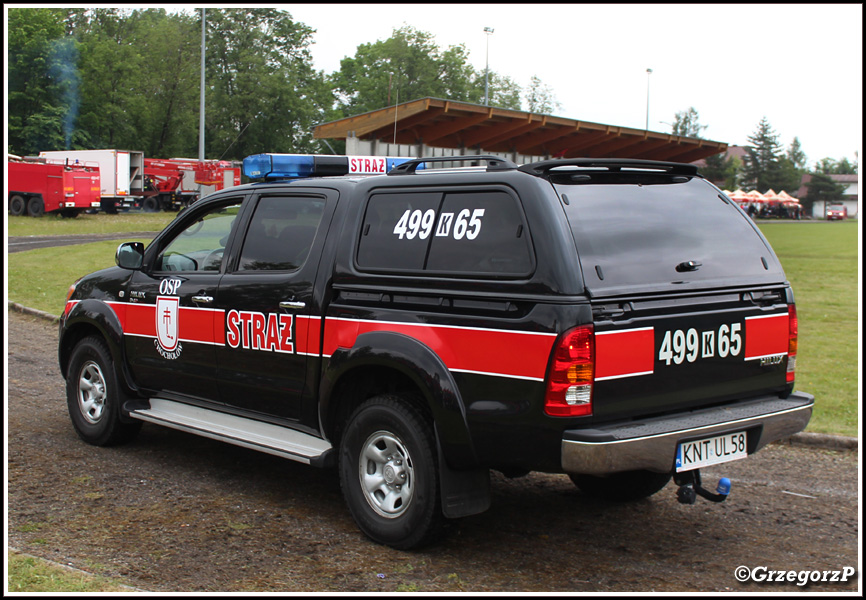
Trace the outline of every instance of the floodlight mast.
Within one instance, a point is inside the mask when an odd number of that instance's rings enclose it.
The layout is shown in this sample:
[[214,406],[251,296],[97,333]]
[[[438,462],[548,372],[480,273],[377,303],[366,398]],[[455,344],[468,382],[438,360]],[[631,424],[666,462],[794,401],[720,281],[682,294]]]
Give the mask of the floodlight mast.
[[649,115],[649,94],[650,76],[653,72],[652,68],[646,68],[647,76],[647,102],[646,117],[646,121],[645,130],[648,131]]
[[486,60],[485,75],[485,97],[484,104],[486,107],[489,103],[489,41],[490,35],[494,34],[494,29],[490,27],[484,27],[484,31],[487,36]]

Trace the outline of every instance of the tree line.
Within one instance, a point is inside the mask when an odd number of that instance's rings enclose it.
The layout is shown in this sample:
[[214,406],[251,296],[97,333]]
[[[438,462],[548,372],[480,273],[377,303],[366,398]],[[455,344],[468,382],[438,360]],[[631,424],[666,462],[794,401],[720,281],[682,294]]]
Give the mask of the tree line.
[[[163,9],[72,8],[10,8],[8,14],[9,152],[27,155],[50,149],[123,148],[142,150],[151,157],[198,156],[202,12],[170,12]],[[332,152],[311,134],[317,124],[428,96],[481,104],[484,96],[485,72],[471,67],[464,45],[439,48],[431,34],[408,26],[395,29],[389,39],[360,45],[354,56],[344,58],[337,72],[329,74],[313,69],[310,48],[315,30],[274,8],[208,9],[206,11],[205,155],[209,158],[238,159],[257,152]],[[534,76],[525,88],[504,74],[489,72],[489,105],[548,114],[560,106],[549,88]]]
[[[842,199],[845,186],[836,183],[829,175],[858,174],[858,162],[851,163],[846,157],[839,160],[824,158],[816,162],[812,170],[807,167],[807,158],[797,137],[785,148],[765,116],[758,124],[754,132],[748,137],[743,158],[719,154],[708,157],[700,173],[725,189],[757,190],[763,194],[772,189],[777,192],[784,190],[794,194],[800,187],[804,174],[812,175],[807,187],[807,195],[802,199],[806,210],[811,211],[812,203],[837,201]],[[677,112],[672,127],[672,133],[676,135],[699,138],[706,126],[699,123],[700,116],[693,106],[687,110]]]
[[[524,87],[507,75],[472,68],[464,45],[439,47],[431,34],[407,25],[394,30],[388,39],[359,45],[353,56],[342,59],[339,70],[329,75],[313,68],[310,50],[315,30],[275,8],[208,9],[206,15],[205,157],[229,160],[263,152],[328,153],[344,151],[340,141],[329,145],[312,137],[315,125],[427,96],[482,104],[487,76],[489,105],[548,114],[561,108],[551,89],[536,76]],[[76,8],[10,8],[8,12],[8,152],[23,155],[58,149],[119,148],[142,150],[146,156],[161,158],[198,155],[202,12],[171,12],[161,9]],[[806,158],[796,137],[786,152],[765,117],[747,142],[745,161],[717,155],[707,159],[703,174],[729,188],[796,190],[806,169]],[[817,176],[857,170],[857,164],[825,158],[814,168],[823,196],[842,195],[838,187]],[[676,113],[673,134],[699,138],[706,126],[700,124],[696,109]]]

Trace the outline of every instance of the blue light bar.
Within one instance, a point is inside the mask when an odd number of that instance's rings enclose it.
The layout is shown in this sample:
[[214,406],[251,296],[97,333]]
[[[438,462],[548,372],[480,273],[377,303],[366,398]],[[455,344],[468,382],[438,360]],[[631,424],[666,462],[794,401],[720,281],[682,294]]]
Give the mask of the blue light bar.
[[397,165],[413,159],[405,157],[313,155],[293,154],[269,154],[248,155],[243,162],[243,174],[252,179],[275,179],[346,175],[364,175],[385,174]]

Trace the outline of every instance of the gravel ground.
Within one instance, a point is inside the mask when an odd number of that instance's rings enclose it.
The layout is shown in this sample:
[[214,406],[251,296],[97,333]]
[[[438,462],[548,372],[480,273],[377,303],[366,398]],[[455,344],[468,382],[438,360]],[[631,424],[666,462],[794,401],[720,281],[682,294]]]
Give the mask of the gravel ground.
[[847,583],[813,582],[805,589],[816,593],[860,590],[858,453],[777,444],[746,460],[703,471],[706,483],[725,475],[733,479],[733,495],[723,504],[678,505],[673,484],[651,498],[636,503],[607,505],[581,495],[564,475],[534,474],[512,481],[494,473],[492,480],[493,507],[484,514],[454,522],[447,539],[421,552],[401,552],[369,542],[356,528],[342,500],[336,472],[317,469],[229,445],[146,424],[135,443],[116,448],[94,448],[79,441],[69,422],[56,356],[57,327],[30,316],[8,312],[7,546],[155,592],[586,592],[798,592],[803,589],[793,582],[738,583],[735,568],[804,571],[859,570]]

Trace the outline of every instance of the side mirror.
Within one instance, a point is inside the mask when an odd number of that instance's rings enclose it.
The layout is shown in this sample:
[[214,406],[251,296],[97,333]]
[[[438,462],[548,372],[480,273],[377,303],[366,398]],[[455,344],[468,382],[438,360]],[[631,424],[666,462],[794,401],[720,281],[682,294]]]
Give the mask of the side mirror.
[[117,249],[115,257],[116,264],[122,268],[134,270],[141,269],[143,263],[144,251],[144,244],[140,242],[123,242]]

